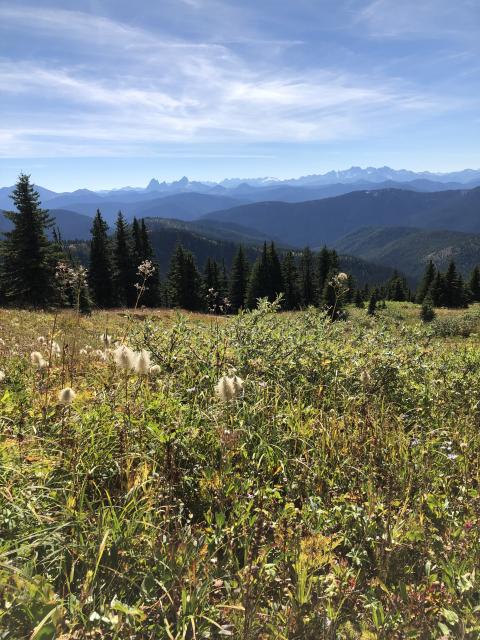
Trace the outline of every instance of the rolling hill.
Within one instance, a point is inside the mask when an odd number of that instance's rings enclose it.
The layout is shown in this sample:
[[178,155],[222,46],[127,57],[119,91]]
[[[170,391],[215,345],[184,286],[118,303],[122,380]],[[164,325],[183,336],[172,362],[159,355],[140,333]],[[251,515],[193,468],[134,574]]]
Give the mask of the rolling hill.
[[372,262],[388,266],[395,267],[416,279],[422,277],[427,261],[432,260],[440,270],[446,270],[450,260],[454,259],[457,266],[464,276],[468,276],[473,268],[480,263],[480,234],[473,234],[444,230],[430,230],[401,227],[384,228],[362,228],[346,236],[335,243],[335,247],[338,251],[348,253]]
[[240,206],[232,209],[207,214],[205,218],[241,224],[267,234],[274,234],[280,241],[299,246],[318,246],[324,244],[333,244],[343,236],[363,227],[388,226],[403,226],[436,229],[449,229],[476,233],[480,231],[480,187],[470,190],[453,190],[429,193],[395,189],[370,190],[354,192],[332,198],[296,203],[274,202],[263,202]]

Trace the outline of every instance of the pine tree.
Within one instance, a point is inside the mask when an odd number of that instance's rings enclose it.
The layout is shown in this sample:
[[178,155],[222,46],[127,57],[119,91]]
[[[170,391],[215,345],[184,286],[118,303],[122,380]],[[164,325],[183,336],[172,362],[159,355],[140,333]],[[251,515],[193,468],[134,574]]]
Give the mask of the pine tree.
[[170,306],[195,311],[200,310],[202,306],[201,295],[201,279],[195,264],[192,253],[186,252],[180,244],[176,247],[171,259],[168,280],[168,301]]
[[221,281],[220,270],[216,261],[208,257],[205,267],[203,281],[203,295],[209,311],[218,314],[223,307],[222,303],[223,299],[221,288]]
[[319,303],[321,307],[323,303],[323,296],[325,288],[325,284],[327,280],[329,274],[332,268],[332,259],[331,252],[324,246],[318,255],[317,263],[316,278],[316,287],[320,297]]
[[136,269],[133,260],[131,241],[131,236],[129,230],[122,213],[120,211],[117,218],[113,252],[114,274],[114,281],[115,291],[119,304],[122,306],[132,307],[135,302],[137,295],[135,287],[136,277]]
[[428,294],[423,300],[420,312],[420,316],[421,320],[425,323],[431,322],[435,318],[435,314],[433,302],[431,297]]
[[240,245],[234,258],[232,266],[229,291],[229,301],[231,306],[231,310],[235,313],[245,305],[249,275],[249,266],[244,253],[243,247]]
[[445,278],[438,270],[435,275],[434,279],[427,293],[432,301],[434,306],[436,307],[447,306],[447,298]]
[[295,261],[294,255],[292,251],[288,251],[284,257],[282,265],[282,270],[284,286],[284,308],[287,310],[293,310],[298,308],[300,301],[300,295],[298,279],[298,272]]
[[4,233],[5,239],[2,244],[2,277],[5,295],[8,301],[20,305],[44,306],[55,298],[55,264],[59,256],[57,250],[47,237],[48,230],[52,228],[55,223],[46,210],[41,208],[39,194],[30,183],[30,177],[21,173],[11,196],[17,211],[5,211],[5,217],[13,223],[13,229]]
[[265,241],[261,254],[254,263],[250,276],[247,288],[246,303],[247,308],[252,309],[256,308],[258,299],[266,297],[268,298],[271,294],[271,290],[269,274],[269,256],[266,242]]
[[354,303],[357,308],[364,308],[364,303],[361,291],[360,289],[356,289],[354,297]]
[[456,266],[453,260],[451,260],[445,275],[445,294],[446,298],[445,305],[451,308],[457,308],[464,307],[466,303],[465,291],[462,276],[456,271]]
[[301,256],[299,269],[300,273],[299,277],[300,289],[300,302],[303,307],[314,305],[316,301],[316,290],[314,282],[314,268],[313,255],[310,249],[307,246],[303,251]]
[[133,231],[135,244],[141,250],[140,261],[136,266],[138,267],[141,262],[148,260],[152,262],[154,268],[154,272],[148,279],[146,285],[146,290],[143,295],[141,302],[146,306],[152,308],[157,307],[161,305],[161,293],[160,270],[159,265],[155,258],[155,256],[146,225],[142,217],[140,227],[139,240],[135,240],[137,232]]
[[401,277],[399,273],[395,269],[394,272],[387,284],[386,291],[386,295],[387,299],[395,301],[405,301],[408,295],[407,286],[405,279]]
[[98,209],[93,222],[91,231],[92,237],[90,244],[90,257],[88,277],[88,281],[91,293],[95,304],[100,307],[107,308],[113,306],[114,302],[113,289],[113,271],[110,241],[108,237],[108,226],[104,220]]
[[375,315],[377,306],[377,292],[374,290],[371,295],[370,298],[368,307],[367,312],[368,315],[373,316]]
[[273,242],[272,241],[268,249],[268,263],[269,299],[271,301],[275,300],[278,295],[284,292],[284,285],[281,264],[279,259]]
[[469,290],[472,302],[480,302],[480,269],[476,265],[471,274],[469,282]]
[[422,282],[417,292],[416,299],[417,304],[421,304],[426,296],[435,278],[436,274],[436,269],[434,264],[431,259],[427,264]]

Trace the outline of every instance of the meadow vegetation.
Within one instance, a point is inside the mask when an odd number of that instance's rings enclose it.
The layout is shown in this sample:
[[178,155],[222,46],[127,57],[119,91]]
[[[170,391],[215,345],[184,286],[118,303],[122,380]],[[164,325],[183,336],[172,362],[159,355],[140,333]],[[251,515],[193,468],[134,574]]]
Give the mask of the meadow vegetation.
[[[132,639],[171,640],[231,637],[241,639],[321,639],[480,638],[480,485],[480,390],[479,309],[440,310],[432,323],[422,324],[413,303],[388,303],[373,316],[352,306],[345,321],[333,322],[318,309],[279,314],[275,303],[263,302],[256,310],[226,318],[169,311],[112,311],[83,316],[69,310],[55,313],[1,310],[0,455],[0,639]],[[237,377],[238,393],[222,394],[216,387],[222,376]],[[119,344],[129,347],[131,362],[117,351]]]

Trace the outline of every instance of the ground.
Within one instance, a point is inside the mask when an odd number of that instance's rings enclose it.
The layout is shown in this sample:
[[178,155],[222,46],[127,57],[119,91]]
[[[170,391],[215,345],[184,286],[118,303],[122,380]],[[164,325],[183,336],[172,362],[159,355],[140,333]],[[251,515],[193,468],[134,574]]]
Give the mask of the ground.
[[[422,325],[417,305],[390,303],[372,319],[362,310],[350,308],[348,321],[331,323],[316,310],[282,314],[269,304],[254,312],[227,319],[160,311],[94,313],[90,316],[0,310],[1,343],[0,421],[0,639],[163,638],[319,639],[480,638],[480,582],[478,574],[480,511],[479,465],[480,441],[480,309],[439,311],[433,324]],[[113,356],[116,341],[149,352],[154,370],[145,376],[118,367]],[[243,391],[227,402],[215,394],[215,386],[223,374],[243,379]],[[69,386],[77,394],[71,404],[60,404],[59,392]],[[39,351],[48,365],[38,370],[31,362],[31,352]]]

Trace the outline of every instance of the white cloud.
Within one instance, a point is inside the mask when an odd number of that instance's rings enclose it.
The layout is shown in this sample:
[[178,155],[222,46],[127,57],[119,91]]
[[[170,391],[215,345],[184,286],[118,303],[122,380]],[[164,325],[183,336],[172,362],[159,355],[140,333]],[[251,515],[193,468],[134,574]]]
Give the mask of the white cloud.
[[400,81],[388,82],[371,74],[360,77],[333,70],[317,69],[300,72],[286,65],[274,65],[252,56],[240,56],[225,44],[193,43],[77,11],[53,10],[31,7],[2,6],[0,10],[0,19],[17,29],[34,28],[36,34],[65,40],[72,54],[60,69],[49,60],[11,60],[0,62],[0,84],[6,95],[1,111],[3,126],[0,155],[116,155],[152,152],[152,146],[167,142],[310,142],[342,140],[388,129],[398,119],[451,108],[453,101],[443,101],[405,86]]

